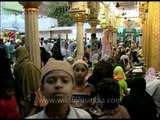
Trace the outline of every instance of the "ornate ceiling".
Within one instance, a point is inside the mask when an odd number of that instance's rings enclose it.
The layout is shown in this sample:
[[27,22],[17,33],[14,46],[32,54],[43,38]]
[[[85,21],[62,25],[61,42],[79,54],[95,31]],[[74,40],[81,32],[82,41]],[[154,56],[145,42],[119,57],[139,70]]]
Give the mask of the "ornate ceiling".
[[[122,17],[138,17],[139,16],[139,12],[138,8],[139,6],[139,2],[135,1],[116,1],[114,2],[102,2],[112,8],[113,11],[115,11],[113,12],[117,14],[117,16]],[[115,6],[118,4],[120,6]]]
[[127,10],[136,10],[137,8],[138,2],[136,1],[116,1],[118,2],[114,2],[112,3],[116,6],[117,3],[119,3],[118,11],[119,10],[123,10],[124,7],[126,11]]

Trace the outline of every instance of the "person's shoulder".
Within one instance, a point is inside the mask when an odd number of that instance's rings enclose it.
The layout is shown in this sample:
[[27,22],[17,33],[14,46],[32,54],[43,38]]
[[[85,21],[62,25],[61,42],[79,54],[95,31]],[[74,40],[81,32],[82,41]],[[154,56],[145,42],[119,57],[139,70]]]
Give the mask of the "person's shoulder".
[[122,111],[126,111],[126,107],[122,105],[118,105],[120,106],[118,108]]
[[77,114],[78,117],[79,115],[79,118],[92,119],[91,115],[86,111],[82,109],[78,108],[72,107],[75,111]]
[[38,118],[39,114],[38,112],[37,114],[30,116],[29,116],[24,119],[33,119]]
[[89,87],[94,89],[94,86],[91,84],[87,82],[86,88],[87,87]]
[[25,119],[41,119],[48,118],[44,112],[44,110],[34,115],[26,117]]

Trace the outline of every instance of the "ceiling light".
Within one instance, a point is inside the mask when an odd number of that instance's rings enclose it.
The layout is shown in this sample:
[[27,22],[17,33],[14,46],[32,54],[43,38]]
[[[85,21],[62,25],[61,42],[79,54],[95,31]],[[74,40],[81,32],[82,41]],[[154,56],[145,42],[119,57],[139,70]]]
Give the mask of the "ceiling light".
[[120,7],[119,3],[117,2],[115,7],[117,8]]

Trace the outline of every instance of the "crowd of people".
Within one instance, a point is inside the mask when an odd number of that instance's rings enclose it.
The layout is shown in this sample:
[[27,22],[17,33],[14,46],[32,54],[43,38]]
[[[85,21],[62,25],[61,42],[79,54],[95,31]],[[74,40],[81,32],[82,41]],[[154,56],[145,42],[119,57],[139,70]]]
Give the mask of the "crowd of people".
[[3,42],[3,39],[0,39],[0,78],[1,82],[0,87],[0,119],[20,119],[24,118],[29,119],[45,119],[49,118],[54,119],[153,119],[160,119],[160,80],[157,76],[157,71],[153,67],[143,71],[143,74],[136,76],[132,75],[132,71],[137,64],[143,66],[142,46],[139,46],[133,41],[131,47],[128,47],[123,44],[118,44],[116,48],[115,45],[102,56],[102,50],[101,43],[97,41],[97,45],[93,50],[91,45],[85,45],[83,49],[85,51],[82,59],[76,59],[77,51],[76,47],[77,45],[76,41],[62,40],[59,39],[50,41],[42,37],[39,42],[41,54],[41,68],[39,69],[30,59],[28,50],[25,46],[25,38],[23,38],[21,42],[18,42],[11,47],[9,46],[14,42],[8,43]]

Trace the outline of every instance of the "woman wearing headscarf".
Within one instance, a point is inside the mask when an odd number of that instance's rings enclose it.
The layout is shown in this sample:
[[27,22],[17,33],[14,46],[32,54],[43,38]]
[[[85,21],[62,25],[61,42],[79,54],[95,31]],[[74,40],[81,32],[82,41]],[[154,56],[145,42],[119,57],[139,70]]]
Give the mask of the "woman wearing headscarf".
[[57,60],[63,60],[63,56],[61,52],[60,43],[60,39],[58,39],[56,43],[54,45],[51,51],[52,51],[52,57]]
[[67,52],[68,56],[70,56],[74,57],[74,54],[76,53],[74,53],[77,45],[76,41],[74,41],[70,43],[68,47]]
[[44,66],[46,64],[48,60],[51,56],[45,49],[44,47],[40,47],[41,55],[41,60]]
[[30,105],[32,95],[34,95],[37,90],[38,90],[40,81],[41,72],[34,63],[30,61],[29,57],[29,53],[26,47],[23,46],[16,49],[16,63],[14,69],[14,75],[16,79],[17,85],[17,98],[19,102],[26,102],[26,103],[24,106],[24,108],[26,104],[27,109],[28,107],[28,111],[25,111],[25,116],[30,112],[29,107],[31,106],[27,105],[28,102]]
[[123,68],[122,70],[122,67],[118,66],[114,69],[113,74],[113,76],[115,80],[117,80],[120,87],[120,99],[124,98],[123,97],[128,95],[128,86],[126,80],[125,82],[126,78]]
[[103,58],[105,54],[112,52],[111,51],[111,41],[109,35],[110,37],[111,31],[109,29],[105,29],[103,32],[102,41],[102,54],[101,58]]
[[145,91],[146,87],[146,83],[144,79],[145,78],[139,77],[135,77],[133,80],[131,88],[129,95],[124,97],[122,100],[122,105],[124,105],[128,111],[130,115],[131,119],[135,120],[140,119],[144,119],[155,120],[156,118],[156,106],[154,101],[152,97]]
[[146,90],[152,97],[153,98],[157,108],[157,115],[160,119],[160,80],[157,79],[156,74],[156,70],[153,68],[149,68],[146,73],[145,77],[146,83]]
[[67,53],[68,44],[67,44],[66,40],[62,40],[60,43],[60,50],[63,57],[63,60],[66,60],[68,56]]

